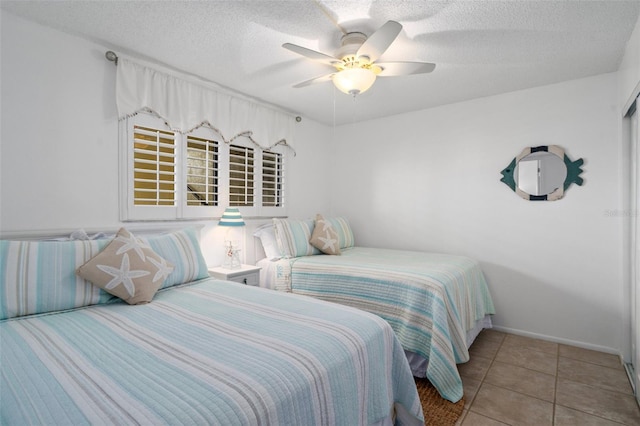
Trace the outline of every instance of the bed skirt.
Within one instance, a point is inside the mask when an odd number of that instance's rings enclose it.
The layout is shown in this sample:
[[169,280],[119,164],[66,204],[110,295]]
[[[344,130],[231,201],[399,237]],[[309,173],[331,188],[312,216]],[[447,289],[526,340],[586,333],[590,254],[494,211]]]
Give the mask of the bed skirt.
[[[416,353],[404,350],[405,354],[410,365],[411,370],[414,377],[425,378],[428,364],[428,360],[420,355]],[[467,331],[466,336],[467,348],[470,348],[471,345],[482,330],[492,328],[491,315],[486,315],[485,317],[477,321],[473,329]]]

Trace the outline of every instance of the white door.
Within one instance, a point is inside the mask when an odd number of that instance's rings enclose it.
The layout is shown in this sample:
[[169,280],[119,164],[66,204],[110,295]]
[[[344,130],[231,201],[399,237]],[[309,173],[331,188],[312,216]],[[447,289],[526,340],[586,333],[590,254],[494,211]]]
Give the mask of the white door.
[[640,124],[639,113],[636,109],[636,113],[632,116],[631,147],[632,166],[631,171],[631,230],[631,317],[631,334],[632,366],[634,386],[636,393],[636,397],[640,403],[640,298],[640,183]]

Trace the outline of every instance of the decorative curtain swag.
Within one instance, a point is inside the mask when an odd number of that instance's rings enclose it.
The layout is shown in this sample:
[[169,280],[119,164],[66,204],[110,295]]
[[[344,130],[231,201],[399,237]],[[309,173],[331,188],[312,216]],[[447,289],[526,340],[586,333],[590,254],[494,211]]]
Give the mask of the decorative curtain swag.
[[117,67],[116,98],[119,118],[121,120],[143,111],[151,113],[162,119],[171,130],[181,133],[188,133],[200,127],[207,127],[218,133],[225,143],[229,144],[240,137],[246,138],[261,149],[267,150],[279,145],[286,146],[296,154],[291,145],[294,119],[292,115],[253,102],[198,83],[164,73],[126,58],[118,57]]

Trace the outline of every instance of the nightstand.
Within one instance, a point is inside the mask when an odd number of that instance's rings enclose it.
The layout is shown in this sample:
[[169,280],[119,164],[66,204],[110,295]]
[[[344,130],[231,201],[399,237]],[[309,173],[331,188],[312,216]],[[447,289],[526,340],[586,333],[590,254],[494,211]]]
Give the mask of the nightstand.
[[243,284],[254,286],[259,286],[259,274],[261,267],[250,265],[242,264],[240,268],[234,269],[228,269],[221,267],[209,267],[208,270],[210,276],[224,280],[234,281]]

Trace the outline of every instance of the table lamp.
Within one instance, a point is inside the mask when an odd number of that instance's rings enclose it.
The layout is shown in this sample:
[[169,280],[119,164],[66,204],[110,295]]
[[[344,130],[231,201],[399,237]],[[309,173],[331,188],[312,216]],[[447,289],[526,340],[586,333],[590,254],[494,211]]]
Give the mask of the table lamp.
[[238,208],[231,207],[227,207],[224,212],[218,224],[220,226],[229,227],[225,235],[225,242],[224,240],[225,248],[224,259],[222,267],[228,269],[236,269],[241,267],[241,262],[239,256],[240,249],[237,241],[233,242],[229,235],[233,227],[242,227],[246,225]]

